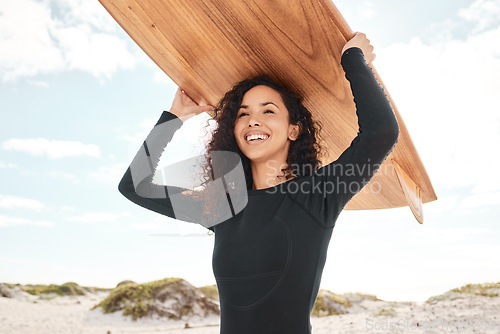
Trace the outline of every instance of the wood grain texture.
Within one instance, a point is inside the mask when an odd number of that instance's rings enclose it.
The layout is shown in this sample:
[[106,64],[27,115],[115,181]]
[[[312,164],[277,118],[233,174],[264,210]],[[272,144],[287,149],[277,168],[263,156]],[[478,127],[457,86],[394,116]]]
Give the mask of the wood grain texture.
[[[357,134],[358,126],[352,94],[340,63],[341,51],[346,42],[354,35],[334,4],[327,0],[244,0],[99,0],[102,4],[127,33],[174,82],[181,87],[196,101],[206,100],[209,104],[216,105],[220,98],[239,81],[260,74],[266,74],[278,81],[285,82],[304,97],[304,104],[323,125],[322,144],[328,148],[328,153],[323,159],[323,163],[328,163],[336,159],[350,144]],[[400,134],[398,143],[370,183],[347,204],[346,209],[375,209],[399,207],[408,205],[391,160],[395,160],[408,177],[421,189],[421,197],[423,204],[437,199],[428,176],[413,144],[402,118],[376,70],[372,66],[379,82],[384,88],[392,104],[400,126]]]

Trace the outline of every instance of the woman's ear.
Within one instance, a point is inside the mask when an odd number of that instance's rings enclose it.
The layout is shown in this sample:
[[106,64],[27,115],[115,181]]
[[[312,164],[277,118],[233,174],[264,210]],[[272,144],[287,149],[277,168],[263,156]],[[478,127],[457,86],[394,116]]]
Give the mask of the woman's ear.
[[299,122],[296,124],[290,124],[288,138],[293,141],[295,141],[299,136],[301,132],[302,128],[301,123]]

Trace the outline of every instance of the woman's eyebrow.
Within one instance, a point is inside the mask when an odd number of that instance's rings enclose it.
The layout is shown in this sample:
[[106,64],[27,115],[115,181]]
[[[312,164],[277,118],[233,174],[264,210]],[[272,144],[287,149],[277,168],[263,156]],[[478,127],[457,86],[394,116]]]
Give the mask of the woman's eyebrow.
[[265,102],[260,105],[265,106],[271,104],[275,106],[277,109],[278,107],[275,103],[271,102]]
[[[260,104],[262,105],[260,106],[265,106],[271,104],[275,106],[275,107],[279,109],[277,105],[275,103],[271,102],[264,102]],[[241,104],[240,109],[247,109],[248,107],[248,105],[242,105]]]

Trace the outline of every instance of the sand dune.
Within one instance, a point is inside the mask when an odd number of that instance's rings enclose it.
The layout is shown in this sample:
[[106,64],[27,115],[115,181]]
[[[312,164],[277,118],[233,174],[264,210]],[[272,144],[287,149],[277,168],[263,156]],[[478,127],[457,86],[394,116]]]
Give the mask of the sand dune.
[[[55,294],[31,295],[18,288],[4,286],[0,290],[0,295],[10,295],[10,297],[0,297],[0,333],[33,334],[60,334],[64,333],[103,334],[131,333],[152,334],[161,332],[175,334],[219,334],[219,317],[215,315],[206,317],[188,316],[175,320],[164,317],[140,318],[135,321],[119,312],[104,314],[101,308],[90,309],[109,295],[108,291],[97,291],[75,296],[59,296]],[[426,302],[393,302],[350,296],[352,305],[345,314],[311,318],[314,334],[371,332],[376,333],[500,333],[500,299],[493,288],[486,293],[478,293],[474,291],[453,291],[431,298]]]

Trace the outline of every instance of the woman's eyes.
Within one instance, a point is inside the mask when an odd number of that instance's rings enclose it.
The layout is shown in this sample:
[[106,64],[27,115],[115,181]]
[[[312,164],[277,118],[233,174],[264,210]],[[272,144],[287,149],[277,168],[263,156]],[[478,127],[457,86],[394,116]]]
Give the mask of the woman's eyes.
[[[239,114],[238,118],[242,117],[243,116],[248,115],[248,113],[243,112]],[[273,113],[274,115],[274,111],[270,110],[267,110],[263,113]]]

